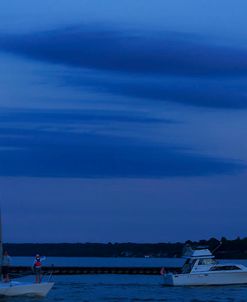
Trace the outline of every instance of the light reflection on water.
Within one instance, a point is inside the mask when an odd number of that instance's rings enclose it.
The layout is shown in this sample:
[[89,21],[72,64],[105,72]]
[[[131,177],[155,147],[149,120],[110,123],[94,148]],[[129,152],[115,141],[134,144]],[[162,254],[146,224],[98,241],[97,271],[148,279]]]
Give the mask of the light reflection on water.
[[[179,258],[121,258],[114,257],[116,258],[110,257],[103,258],[97,257],[47,257],[43,265],[51,266],[49,265],[62,266],[75,266],[110,267],[129,267],[163,267],[161,266],[170,267],[178,267],[183,265],[185,259]],[[12,265],[22,265],[31,266],[33,262],[34,258],[32,257],[12,257]],[[243,264],[247,266],[247,260],[220,260],[220,262],[230,262],[239,263]]]
[[[178,258],[133,258],[107,257],[103,258],[97,257],[47,257],[43,265],[51,266],[49,265],[62,266],[76,266],[109,267],[119,267],[117,266],[124,267],[151,267],[174,266],[181,266],[185,260]],[[26,265],[28,266],[32,264],[34,258],[30,257],[13,257],[12,265]]]

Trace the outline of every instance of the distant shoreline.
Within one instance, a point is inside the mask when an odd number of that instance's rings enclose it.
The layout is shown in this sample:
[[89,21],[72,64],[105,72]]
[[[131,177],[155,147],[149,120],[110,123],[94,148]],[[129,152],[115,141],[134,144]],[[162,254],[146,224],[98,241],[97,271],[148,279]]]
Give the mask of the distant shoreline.
[[[7,250],[13,256],[32,256],[38,253],[51,257],[131,257],[143,257],[166,258],[181,257],[183,247],[185,243],[176,242],[178,243],[100,243],[4,243],[4,249]],[[216,251],[215,256],[219,259],[247,259],[247,238],[239,238],[239,237],[234,240],[229,240],[223,237],[220,241],[214,238],[207,240],[193,241],[185,241],[192,246],[205,245],[212,251],[218,246],[221,240],[222,244]]]

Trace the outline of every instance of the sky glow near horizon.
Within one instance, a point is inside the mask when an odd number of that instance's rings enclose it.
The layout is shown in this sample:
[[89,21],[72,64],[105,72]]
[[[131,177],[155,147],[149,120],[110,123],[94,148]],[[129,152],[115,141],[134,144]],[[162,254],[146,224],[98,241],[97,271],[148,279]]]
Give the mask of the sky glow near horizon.
[[0,189],[4,226],[4,241],[12,242],[158,242],[196,239],[245,236],[247,143],[246,138],[247,93],[246,88],[247,66],[247,43],[245,39],[246,20],[245,15],[246,2],[238,1],[240,5],[234,5],[229,1],[160,1],[102,1],[31,1],[3,0],[0,5],[0,142]]

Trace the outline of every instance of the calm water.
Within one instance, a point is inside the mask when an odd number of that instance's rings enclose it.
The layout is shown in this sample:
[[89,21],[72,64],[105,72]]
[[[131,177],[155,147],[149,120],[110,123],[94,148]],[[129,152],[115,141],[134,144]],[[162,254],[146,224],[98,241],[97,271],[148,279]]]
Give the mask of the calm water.
[[223,301],[247,301],[247,286],[236,286],[208,287],[172,288],[162,286],[162,278],[159,276],[110,275],[83,275],[81,276],[55,276],[54,279],[56,283],[55,287],[54,287],[46,298],[32,298],[22,297],[7,299],[3,299],[0,301],[33,302],[40,301],[48,302],[69,301],[73,302],[86,301],[111,301],[109,302],[120,301],[179,301],[204,302],[208,301],[212,302]]
[[[123,267],[127,266],[136,267],[149,267],[176,266],[181,266],[185,260],[178,258],[104,258],[90,257],[92,258],[87,257],[75,258],[76,257],[71,258],[67,257],[47,257],[43,265],[51,266],[49,265],[62,266],[91,266],[100,267],[104,266],[115,267],[119,266]],[[34,258],[30,257],[12,257],[12,265],[27,265],[27,266],[32,264]]]
[[[247,301],[247,286],[231,286],[209,287],[194,287],[176,288],[164,287],[162,284],[162,276],[124,275],[82,275],[80,276],[54,276],[55,286],[46,298],[19,298],[3,299],[0,301],[36,302],[40,301],[44,302],[71,301],[108,301],[112,302],[117,301],[188,301],[194,302],[219,301]],[[71,258],[52,258],[54,264],[59,263],[65,265],[80,261],[81,266],[92,265],[94,259],[98,266],[110,265],[108,263],[123,265],[139,265],[145,263],[149,266],[155,266],[154,263],[161,263],[166,266],[182,263],[181,259],[129,259],[117,258],[111,259],[93,258],[69,259]],[[31,258],[15,258],[14,261],[19,262],[23,262],[31,260]],[[34,277],[27,277],[22,280],[29,280]],[[246,261],[239,261],[245,264]],[[86,260],[89,259],[90,264]]]
[[[64,257],[47,257],[43,265],[51,266],[49,265],[62,266],[91,266],[100,267],[107,266],[111,267],[118,266],[123,267],[127,266],[134,267],[163,267],[161,266],[170,267],[178,267],[183,265],[185,259],[177,258],[104,258],[90,257],[92,258],[86,257],[80,258],[72,257],[74,258]],[[27,265],[27,266],[32,264],[34,259],[33,257],[12,257],[12,265]],[[247,266],[247,260],[222,260],[219,262],[234,262],[241,263]]]

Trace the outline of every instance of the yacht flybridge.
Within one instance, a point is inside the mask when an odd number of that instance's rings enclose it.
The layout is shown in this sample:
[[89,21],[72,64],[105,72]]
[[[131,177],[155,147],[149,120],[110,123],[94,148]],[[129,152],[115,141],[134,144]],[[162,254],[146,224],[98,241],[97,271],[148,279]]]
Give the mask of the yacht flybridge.
[[183,256],[186,260],[182,269],[181,273],[163,273],[163,276],[165,285],[174,286],[192,286],[215,285],[242,284],[247,284],[247,269],[244,265],[233,263],[220,263],[215,260],[211,252],[205,247],[194,249],[187,247],[185,251]]

